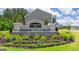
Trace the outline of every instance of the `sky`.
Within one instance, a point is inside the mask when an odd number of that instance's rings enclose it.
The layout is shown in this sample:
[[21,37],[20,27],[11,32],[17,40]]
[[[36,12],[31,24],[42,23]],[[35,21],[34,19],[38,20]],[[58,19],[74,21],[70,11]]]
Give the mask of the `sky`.
[[[57,21],[61,24],[66,24],[70,22],[71,23],[79,25],[79,8],[38,8],[40,9],[55,15],[57,15]],[[31,12],[37,8],[24,8],[26,9],[30,12]],[[4,14],[3,13],[4,8],[0,8],[0,14]]]
[[0,15],[2,15],[5,8],[0,8]]

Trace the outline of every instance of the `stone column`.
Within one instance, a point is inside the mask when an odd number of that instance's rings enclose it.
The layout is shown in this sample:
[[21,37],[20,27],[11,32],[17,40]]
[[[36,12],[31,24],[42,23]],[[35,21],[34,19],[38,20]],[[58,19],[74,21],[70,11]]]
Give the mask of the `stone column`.
[[14,23],[14,31],[20,31],[21,29],[22,23]]

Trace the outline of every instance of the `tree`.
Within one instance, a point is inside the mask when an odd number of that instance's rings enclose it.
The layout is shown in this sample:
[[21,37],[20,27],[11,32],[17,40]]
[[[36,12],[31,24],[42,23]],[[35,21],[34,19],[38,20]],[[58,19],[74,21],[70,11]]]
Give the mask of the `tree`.
[[27,15],[28,11],[23,8],[17,8],[17,12],[18,12],[20,16],[21,14],[22,20],[23,25],[25,23],[24,18],[25,15]]
[[11,33],[13,26],[14,21],[15,22],[20,22],[24,23],[25,21],[24,20],[24,16],[27,15],[28,11],[26,9],[22,8],[11,8],[13,9],[6,8],[4,11],[3,15],[0,15],[0,30],[10,30]]
[[55,30],[58,31],[58,27],[56,27]]
[[11,10],[8,8],[7,7],[4,11],[3,17],[9,19],[11,19]]
[[70,31],[71,26],[69,25],[67,26]]

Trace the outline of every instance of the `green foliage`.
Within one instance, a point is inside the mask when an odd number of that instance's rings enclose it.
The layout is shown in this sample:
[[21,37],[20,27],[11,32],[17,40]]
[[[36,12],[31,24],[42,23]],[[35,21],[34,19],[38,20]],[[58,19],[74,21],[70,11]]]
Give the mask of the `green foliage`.
[[53,34],[51,37],[53,40],[62,38],[63,37],[59,34]]
[[53,39],[58,39],[58,35],[54,34],[50,37]]
[[11,8],[13,9],[6,8],[4,11],[3,15],[0,15],[0,30],[10,30],[11,33],[13,28],[13,23],[16,22],[20,22],[24,23],[25,21],[24,20],[24,16],[27,15],[28,11],[26,9],[22,8]]
[[36,40],[40,37],[38,34],[36,34],[32,37]]
[[8,43],[10,42],[6,43],[5,42],[4,46],[9,47],[9,46],[13,46],[13,43],[12,42]]
[[30,37],[27,35],[23,35],[22,38],[24,40],[28,40]]
[[22,41],[23,40],[21,36],[19,35],[14,35],[13,38],[17,41]]
[[67,31],[63,31],[59,34],[65,39],[63,40],[68,40],[72,38],[73,40],[74,36],[71,32]]
[[41,36],[41,38],[40,39],[45,41],[47,38],[46,36]]
[[0,32],[0,38],[2,38],[3,34],[4,33]]
[[68,26],[69,31],[71,26],[69,25],[68,25]]
[[56,27],[55,30],[58,31],[58,27]]
[[11,32],[6,32],[5,35],[6,42],[7,40],[8,42],[11,41],[12,37],[13,36],[9,33]]

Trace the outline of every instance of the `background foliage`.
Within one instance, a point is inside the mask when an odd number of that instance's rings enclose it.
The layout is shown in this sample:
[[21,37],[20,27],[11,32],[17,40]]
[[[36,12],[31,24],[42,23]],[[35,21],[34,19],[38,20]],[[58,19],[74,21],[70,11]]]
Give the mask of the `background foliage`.
[[0,30],[8,30],[12,31],[14,21],[15,22],[22,22],[24,25],[24,16],[27,15],[28,11],[26,9],[22,8],[16,8],[8,9],[9,8],[5,9],[3,15],[0,15]]

